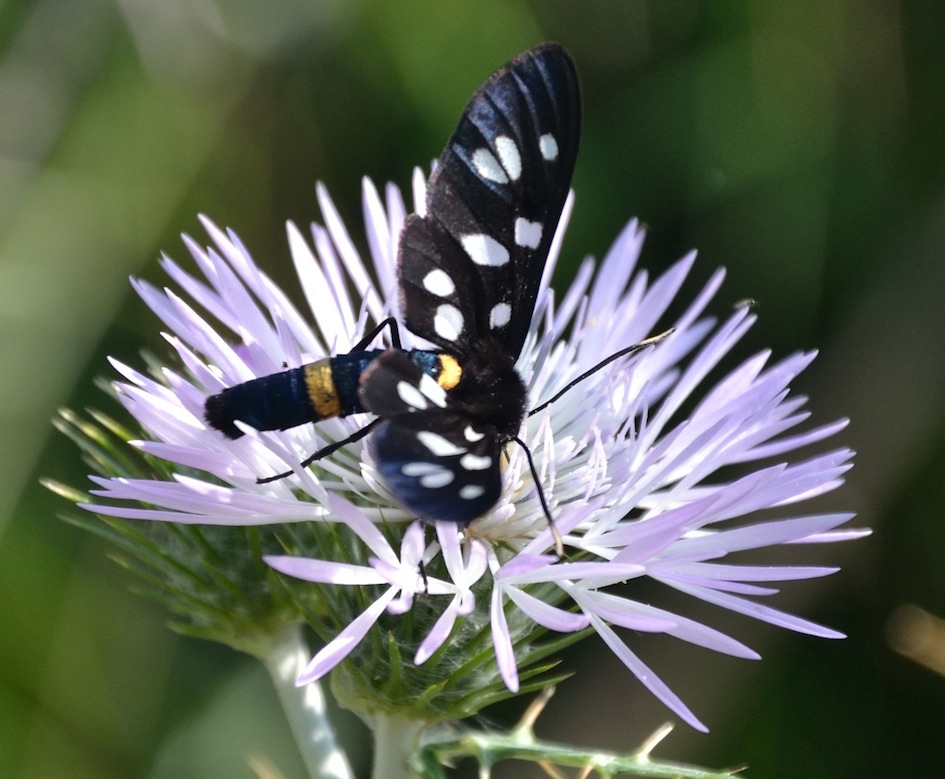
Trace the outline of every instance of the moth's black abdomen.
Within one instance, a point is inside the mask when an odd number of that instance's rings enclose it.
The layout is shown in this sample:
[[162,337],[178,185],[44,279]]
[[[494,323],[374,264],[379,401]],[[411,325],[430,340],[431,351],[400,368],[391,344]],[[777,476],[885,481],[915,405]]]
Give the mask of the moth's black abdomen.
[[240,421],[258,430],[284,430],[311,422],[363,412],[357,393],[358,381],[362,372],[381,351],[373,350],[352,353],[324,359],[296,368],[256,379],[225,390],[208,398],[205,404],[205,418],[209,425],[231,438],[238,438],[243,434],[234,422]]
[[205,404],[205,417],[210,426],[220,431],[230,438],[238,438],[244,434],[236,427],[235,422],[240,421],[259,430],[287,429],[311,420],[315,413],[306,391],[304,377],[306,366],[298,368],[260,378],[226,389],[219,394],[209,397]]

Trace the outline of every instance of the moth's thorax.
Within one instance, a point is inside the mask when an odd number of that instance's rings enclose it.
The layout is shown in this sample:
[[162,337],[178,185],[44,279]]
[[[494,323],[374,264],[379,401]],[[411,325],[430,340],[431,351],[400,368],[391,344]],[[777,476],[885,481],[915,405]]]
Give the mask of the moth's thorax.
[[493,427],[501,437],[509,437],[517,433],[524,417],[526,401],[526,388],[510,357],[498,343],[491,339],[485,339],[476,345],[475,350],[462,358],[457,358],[462,365],[462,377],[458,384],[450,393],[451,402],[465,414]]

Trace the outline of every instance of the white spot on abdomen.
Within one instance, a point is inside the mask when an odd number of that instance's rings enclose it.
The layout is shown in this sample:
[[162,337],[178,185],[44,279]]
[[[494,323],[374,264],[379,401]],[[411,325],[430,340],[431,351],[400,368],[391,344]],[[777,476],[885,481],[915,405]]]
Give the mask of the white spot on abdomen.
[[541,222],[533,222],[519,216],[515,221],[514,228],[514,238],[515,242],[518,246],[536,249],[541,241],[543,227]]
[[490,236],[483,234],[469,234],[461,237],[461,244],[468,255],[477,265],[497,267],[504,265],[509,261],[510,256],[508,250],[501,244]]

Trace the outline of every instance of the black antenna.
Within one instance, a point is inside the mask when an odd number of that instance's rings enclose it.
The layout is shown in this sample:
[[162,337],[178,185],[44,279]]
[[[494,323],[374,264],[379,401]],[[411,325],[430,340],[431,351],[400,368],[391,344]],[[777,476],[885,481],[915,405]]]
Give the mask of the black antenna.
[[[616,352],[595,365],[570,382],[550,399],[529,411],[527,416],[531,416],[539,412],[558,400],[567,392],[581,382],[619,358],[660,342],[675,332],[675,328],[670,328],[662,333],[639,342]],[[563,541],[554,523],[529,447],[518,436],[512,436],[511,440],[515,441],[525,452],[530,471],[537,490],[542,509],[545,515],[555,543],[555,549],[558,557],[563,559]]]
[[545,515],[555,543],[555,550],[559,559],[564,557],[563,544],[562,539],[555,525],[541,485],[539,476],[532,457],[529,447],[518,436],[512,436],[511,439],[521,446],[525,453],[531,474],[536,487],[543,512]]
[[527,413],[529,417],[541,411],[558,400],[568,391],[587,378],[621,357],[658,343],[662,341],[670,335],[675,332],[675,328],[670,328],[662,333],[639,342],[616,352],[609,356],[569,383],[549,400],[532,409]]

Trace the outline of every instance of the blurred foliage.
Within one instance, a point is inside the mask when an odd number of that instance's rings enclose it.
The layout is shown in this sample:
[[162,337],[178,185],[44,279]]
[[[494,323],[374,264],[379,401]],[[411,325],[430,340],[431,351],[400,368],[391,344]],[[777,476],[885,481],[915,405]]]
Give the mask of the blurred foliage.
[[[558,283],[587,252],[600,256],[626,219],[637,215],[652,227],[643,260],[654,274],[694,246],[701,250],[692,288],[720,264],[731,272],[714,312],[748,296],[759,301],[761,318],[739,355],[771,345],[776,356],[818,345],[822,356],[800,383],[820,422],[845,414],[854,420],[842,439],[860,452],[847,488],[820,501],[820,507],[854,509],[878,534],[854,545],[818,550],[819,563],[845,565],[839,576],[793,587],[779,603],[849,632],[848,641],[830,643],[759,628],[726,614],[704,618],[763,651],[756,665],[640,637],[641,651],[713,730],[708,737],[677,729],[660,754],[703,764],[750,764],[752,776],[932,776],[942,772],[945,680],[890,651],[884,633],[888,615],[905,601],[945,615],[945,523],[940,521],[945,422],[945,135],[945,59],[941,52],[945,5],[905,0],[801,0],[795,3],[598,0],[587,3],[507,1],[179,0],[14,0],[0,5],[0,315],[4,337],[0,389],[5,447],[0,452],[0,777],[249,777],[248,756],[265,754],[291,778],[302,770],[260,669],[225,648],[176,637],[163,627],[167,614],[128,593],[129,576],[108,560],[104,544],[56,518],[67,506],[37,486],[39,475],[82,486],[86,476],[73,448],[48,425],[57,406],[106,406],[92,379],[109,371],[106,354],[139,365],[144,347],[164,354],[155,320],[129,292],[129,273],[161,280],[154,260],[161,250],[182,258],[180,231],[197,231],[197,211],[235,228],[264,267],[293,290],[283,222],[317,220],[313,182],[325,181],[354,234],[358,235],[360,177],[408,186],[411,168],[437,156],[469,94],[499,63],[542,39],[560,39],[575,55],[585,86],[585,138],[576,176],[577,202]],[[538,729],[542,736],[618,749],[641,742],[667,715],[608,654],[583,647],[568,660],[579,673],[562,687]]]

